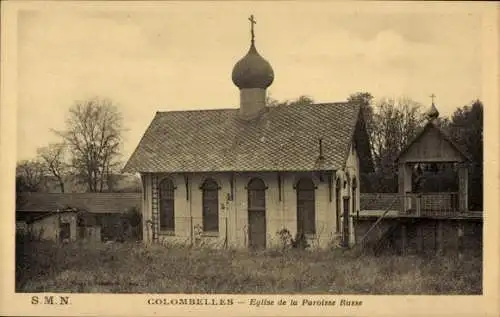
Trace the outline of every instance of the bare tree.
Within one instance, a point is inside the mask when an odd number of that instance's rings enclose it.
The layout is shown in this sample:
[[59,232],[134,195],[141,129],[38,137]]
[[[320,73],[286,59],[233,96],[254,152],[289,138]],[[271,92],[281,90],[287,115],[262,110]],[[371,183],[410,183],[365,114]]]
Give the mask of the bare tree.
[[16,168],[16,192],[37,192],[41,190],[43,185],[45,171],[44,166],[40,161],[36,160],[25,160],[18,162]]
[[377,104],[373,116],[373,121],[371,137],[372,149],[372,153],[374,157],[376,166],[383,166],[393,162],[397,156],[407,145],[414,137],[425,121],[425,117],[421,110],[421,105],[414,101],[408,98],[400,98],[399,100],[389,99],[382,99]]
[[94,98],[87,100],[77,102],[69,111],[69,116],[66,121],[66,130],[57,132],[65,141],[69,148],[71,155],[71,166],[74,170],[75,176],[80,182],[86,184],[89,192],[102,192],[105,188],[110,176],[118,166],[119,153],[121,141],[121,135],[123,131],[122,124],[122,117],[117,107],[110,100],[104,99]]
[[38,155],[45,166],[45,169],[53,175],[57,179],[62,193],[65,193],[64,177],[68,170],[68,165],[65,158],[66,150],[65,144],[61,143],[53,143],[46,146],[38,149]]
[[371,188],[368,190],[383,191],[393,191],[397,190],[397,170],[394,164],[394,161],[400,153],[415,136],[423,125],[425,121],[425,117],[420,104],[408,98],[403,97],[396,100],[392,99],[384,98],[375,103],[371,94],[366,92],[359,92],[350,95],[348,99],[349,103],[359,105],[363,114],[370,142],[371,150],[375,168],[375,174],[365,175],[370,178],[370,181],[365,183],[377,184],[376,188]]

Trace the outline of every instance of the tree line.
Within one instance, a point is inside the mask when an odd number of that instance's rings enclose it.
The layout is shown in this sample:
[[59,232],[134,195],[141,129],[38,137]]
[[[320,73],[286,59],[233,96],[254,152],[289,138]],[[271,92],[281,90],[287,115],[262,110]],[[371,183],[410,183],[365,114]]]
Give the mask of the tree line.
[[[70,108],[65,124],[65,130],[53,131],[61,140],[38,149],[36,158],[18,162],[16,173],[16,191],[42,191],[44,177],[51,176],[56,182],[61,192],[65,192],[66,176],[71,175],[87,192],[113,191],[121,163],[120,148],[124,129],[122,116],[116,104],[106,99],[95,98],[77,102]],[[370,141],[374,172],[364,176],[360,182],[362,192],[397,192],[397,168],[395,160],[401,151],[411,142],[426,123],[426,112],[428,108],[409,98],[403,97],[398,99],[382,98],[376,100],[369,92],[357,92],[348,96],[348,103],[360,106]],[[439,126],[455,140],[468,154],[473,161],[469,169],[469,183],[470,205],[474,208],[482,208],[483,176],[483,105],[480,100],[475,100],[469,104],[460,107],[449,117],[439,117],[437,121]],[[314,98],[303,94],[296,99],[280,101],[267,97],[267,106],[274,107],[310,104],[314,103]]]
[[59,141],[39,148],[35,158],[18,162],[16,168],[16,192],[32,192],[43,191],[46,180],[51,179],[57,184],[60,192],[65,192],[69,176],[87,192],[95,192],[112,191],[118,174],[121,163],[120,148],[124,129],[122,116],[116,104],[107,99],[99,98],[93,98],[83,101],[77,101],[69,110],[63,130],[53,130]]
[[[369,175],[363,175],[364,179],[360,182],[362,192],[397,192],[398,181],[396,159],[401,152],[417,135],[427,122],[426,116],[428,108],[408,98],[391,99],[385,98],[375,101],[372,95],[366,92],[359,92],[349,96],[348,102],[360,106],[365,121],[369,136],[374,167],[374,172]],[[469,165],[469,205],[471,209],[482,209],[483,200],[483,103],[479,100],[474,100],[470,104],[457,108],[450,117],[437,117],[437,125],[457,143],[468,155],[472,161]],[[452,180],[456,186],[456,178]],[[443,173],[440,177],[447,177]]]

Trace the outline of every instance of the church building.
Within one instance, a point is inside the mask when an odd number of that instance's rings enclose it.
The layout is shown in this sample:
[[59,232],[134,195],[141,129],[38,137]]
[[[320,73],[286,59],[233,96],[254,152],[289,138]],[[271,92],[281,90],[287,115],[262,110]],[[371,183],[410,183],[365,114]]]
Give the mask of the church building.
[[360,175],[372,166],[367,132],[359,106],[341,102],[302,105],[266,106],[266,90],[275,79],[273,68],[257,51],[254,38],[254,20],[251,16],[251,43],[248,53],[235,64],[232,73],[232,81],[240,91],[239,107],[225,109],[157,112],[123,171],[141,174],[143,192],[142,205],[144,242],[238,248],[260,248],[279,247],[282,243],[280,231],[287,230],[293,238],[303,234],[311,247],[325,248],[334,245],[352,245],[355,241],[352,218],[359,211],[360,191]]

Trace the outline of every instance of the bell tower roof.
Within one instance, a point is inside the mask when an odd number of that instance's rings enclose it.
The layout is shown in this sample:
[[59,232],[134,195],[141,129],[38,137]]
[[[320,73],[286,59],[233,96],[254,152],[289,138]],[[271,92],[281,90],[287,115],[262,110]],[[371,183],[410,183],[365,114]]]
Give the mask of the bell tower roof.
[[433,120],[439,117],[439,112],[436,107],[434,102],[434,98],[437,97],[433,94],[429,97],[431,97],[432,101],[431,107],[427,113],[426,115],[429,120]]

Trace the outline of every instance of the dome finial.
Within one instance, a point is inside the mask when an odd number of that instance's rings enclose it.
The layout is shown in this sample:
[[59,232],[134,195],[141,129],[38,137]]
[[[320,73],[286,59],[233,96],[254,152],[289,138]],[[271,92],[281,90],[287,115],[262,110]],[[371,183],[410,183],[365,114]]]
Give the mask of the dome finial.
[[254,30],[254,26],[256,23],[255,18],[254,20],[254,16],[253,14],[247,19],[250,21],[251,29],[251,42],[253,46],[255,38]]
[[270,86],[274,79],[274,73],[272,68],[268,61],[267,61],[258,53],[254,43],[255,39],[254,26],[256,22],[253,14],[247,19],[250,21],[251,31],[251,45],[246,55],[240,60],[236,64],[233,69],[232,75],[233,83],[241,89],[257,88],[264,89]]
[[439,112],[436,107],[434,101],[434,100],[436,96],[433,94],[432,94],[428,97],[430,97],[432,102],[431,107],[431,109],[427,112],[427,116],[430,121],[431,119],[431,121],[435,119],[439,116]]
[[433,93],[429,96],[431,99],[432,104],[434,104],[434,101],[435,97],[436,97],[434,93]]

